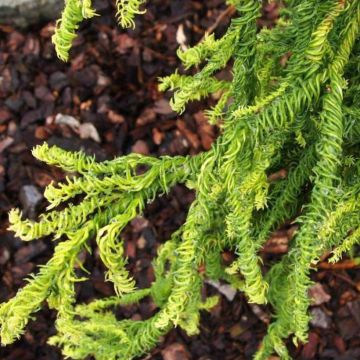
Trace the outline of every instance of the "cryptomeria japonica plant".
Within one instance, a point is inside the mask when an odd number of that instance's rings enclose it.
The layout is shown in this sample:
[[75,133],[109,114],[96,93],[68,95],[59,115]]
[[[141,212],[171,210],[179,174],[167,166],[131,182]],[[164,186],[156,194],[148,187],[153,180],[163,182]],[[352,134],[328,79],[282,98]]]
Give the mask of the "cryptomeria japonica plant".
[[[1,343],[10,344],[21,335],[32,314],[39,310],[44,302],[57,311],[56,334],[49,343],[62,347],[64,356],[79,360],[91,355],[100,360],[131,359],[147,352],[173,327],[181,327],[190,335],[198,333],[200,312],[216,305],[217,297],[202,298],[201,291],[205,278],[225,281],[246,295],[249,303],[269,304],[273,314],[273,320],[255,356],[258,360],[277,354],[283,359],[290,358],[285,342],[290,338],[295,344],[307,341],[310,274],[324,253],[330,253],[329,261],[336,262],[360,240],[360,43],[358,39],[360,28],[360,0],[286,0],[276,27],[259,30],[257,25],[262,3],[257,0],[227,0],[238,12],[225,33],[219,40],[208,34],[199,45],[177,52],[186,70],[194,67],[194,75],[183,75],[177,72],[160,80],[160,90],[173,90],[172,109],[181,114],[188,103],[217,93],[218,103],[206,112],[209,122],[220,126],[221,134],[209,151],[198,155],[156,158],[133,154],[100,163],[82,153],[72,153],[45,144],[34,149],[32,154],[40,160],[78,175],[69,177],[64,183],[48,186],[44,194],[49,203],[48,211],[35,222],[23,219],[19,210],[10,211],[10,227],[24,242],[50,236],[59,241],[51,258],[15,297],[0,307]],[[153,263],[155,279],[150,288],[138,289],[126,266],[121,232],[128,223],[143,211],[147,204],[180,182],[196,192],[196,197],[188,212],[186,221],[160,249]],[[75,284],[85,279],[77,277],[80,251],[89,251],[89,241],[96,239],[102,261],[107,268],[106,279],[114,284],[116,296],[76,305]],[[67,0],[53,39],[59,57],[66,61],[80,21],[96,15],[90,0]],[[275,262],[266,264],[266,273],[258,254],[271,233],[288,220],[298,225],[287,254]],[[139,301],[149,295],[159,309],[154,316],[145,321],[117,320],[111,309]],[[117,0],[117,18],[123,27],[134,26],[134,15],[142,13],[143,0]],[[222,262],[222,252],[229,249],[237,256],[229,267]],[[219,80],[216,75],[226,67],[232,70],[232,80]],[[269,176],[283,168],[287,170],[287,177],[272,182]],[[147,169],[139,175],[139,166]]]

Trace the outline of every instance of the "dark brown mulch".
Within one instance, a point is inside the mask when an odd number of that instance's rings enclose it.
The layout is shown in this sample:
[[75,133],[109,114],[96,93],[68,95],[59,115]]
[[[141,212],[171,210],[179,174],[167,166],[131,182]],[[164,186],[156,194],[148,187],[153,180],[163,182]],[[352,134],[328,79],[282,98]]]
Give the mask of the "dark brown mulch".
[[[157,77],[169,74],[180,65],[175,54],[178,45],[177,34],[184,32],[187,44],[195,44],[219,18],[225,9],[222,0],[197,1],[183,0],[156,0],[149,2],[149,10],[143,18],[137,20],[136,30],[123,31],[116,26],[111,5],[106,0],[98,0],[95,4],[102,16],[83,26],[72,52],[70,64],[64,64],[57,60],[50,40],[55,23],[46,24],[21,33],[9,27],[0,26],[0,229],[0,265],[1,277],[0,302],[11,298],[24,283],[24,278],[51,257],[53,246],[50,240],[41,240],[25,245],[8,231],[7,213],[13,206],[21,207],[29,217],[35,217],[45,206],[41,193],[49,182],[61,180],[64,175],[56,169],[47,167],[32,158],[30,148],[44,141],[72,150],[82,149],[101,160],[134,151],[146,154],[160,155],[192,154],[209,149],[218,131],[205,123],[203,112],[206,103],[191,103],[185,114],[178,116],[171,111],[168,101],[169,95],[157,91]],[[332,359],[347,360],[360,358],[360,276],[352,262],[342,269],[322,268],[314,277],[318,284],[311,292],[316,303],[311,309],[314,318],[308,344],[292,350],[297,359]],[[200,335],[189,338],[180,330],[173,330],[146,359],[182,359],[250,359],[265,332],[270,310],[248,305],[242,295],[238,294],[232,302],[223,297],[219,305],[209,313],[202,316]],[[130,268],[134,273],[140,286],[147,286],[152,279],[151,261],[159,244],[169,238],[170,234],[185,220],[187,208],[195,195],[178,185],[170,194],[150,204],[143,217],[133,222],[125,231],[126,247]],[[54,333],[54,313],[44,308],[27,327],[25,335],[13,345],[0,349],[0,358],[6,360],[40,360],[61,359],[60,351],[46,344],[47,338]],[[103,280],[104,269],[95,250],[92,255],[84,257],[85,266],[91,271],[91,279],[78,288],[79,302],[113,294],[111,286]],[[285,252],[292,229],[279,231],[266,246],[264,257]],[[139,307],[124,308],[122,316],[140,318],[149,316],[154,309],[151,303],[142,302]],[[278,14],[275,6],[267,5],[261,25],[271,24]],[[225,17],[216,28],[216,33],[222,34],[229,20]],[[208,285],[204,291],[214,293],[215,289]]]

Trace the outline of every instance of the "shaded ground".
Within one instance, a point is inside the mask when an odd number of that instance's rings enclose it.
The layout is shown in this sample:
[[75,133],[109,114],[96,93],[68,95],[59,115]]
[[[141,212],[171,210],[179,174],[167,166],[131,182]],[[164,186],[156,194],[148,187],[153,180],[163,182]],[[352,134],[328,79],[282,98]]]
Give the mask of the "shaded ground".
[[[50,39],[55,24],[47,24],[23,33],[6,26],[0,26],[0,272],[1,279],[0,301],[11,298],[24,283],[23,278],[51,257],[53,246],[49,240],[42,240],[25,245],[7,231],[7,213],[13,206],[19,206],[33,218],[46,206],[41,196],[44,187],[53,180],[61,180],[64,175],[56,169],[45,167],[31,157],[30,148],[44,141],[74,150],[82,149],[101,160],[134,151],[146,154],[160,155],[192,154],[209,149],[218,131],[206,124],[202,111],[204,104],[191,104],[184,115],[178,116],[171,111],[168,102],[169,95],[157,92],[157,78],[171,73],[179,64],[175,55],[180,35],[185,34],[187,44],[193,44],[200,40],[204,32],[218,22],[216,33],[222,33],[229,19],[219,20],[225,8],[222,0],[201,1],[179,0],[152,0],[147,14],[140,20],[135,31],[122,31],[116,26],[111,6],[105,1],[95,1],[96,7],[104,15],[85,25],[73,49],[70,64],[64,64],[57,60]],[[309,344],[292,350],[297,359],[332,359],[347,360],[360,358],[360,276],[353,262],[345,263],[338,269],[321,269],[315,276],[317,284],[312,293],[316,305],[311,310],[314,316]],[[239,293],[232,302],[223,297],[220,304],[209,314],[202,315],[201,335],[189,338],[180,330],[172,331],[146,359],[184,360],[189,359],[215,360],[250,359],[265,332],[270,311],[256,306],[249,306]],[[193,199],[193,194],[182,187],[176,187],[169,196],[160,199],[148,207],[144,217],[132,222],[125,232],[126,250],[132,270],[140,286],[149,285],[153,276],[150,264],[159,243],[168,239],[171,233],[185,220],[187,208]],[[24,337],[12,346],[0,349],[0,359],[45,360],[62,358],[58,350],[46,345],[46,340],[54,331],[54,313],[44,309],[28,327]],[[96,251],[84,258],[85,265],[91,272],[91,279],[79,288],[79,302],[112,294],[112,287],[103,281],[103,268]],[[264,251],[263,257],[277,256],[287,250],[287,241],[291,229],[285,229],[275,235]],[[122,310],[123,317],[146,318],[154,311],[151,303],[142,302],[139,307],[132,307]],[[268,6],[262,22],[271,23],[276,16],[276,8]],[[208,286],[204,291],[215,292],[214,287]]]

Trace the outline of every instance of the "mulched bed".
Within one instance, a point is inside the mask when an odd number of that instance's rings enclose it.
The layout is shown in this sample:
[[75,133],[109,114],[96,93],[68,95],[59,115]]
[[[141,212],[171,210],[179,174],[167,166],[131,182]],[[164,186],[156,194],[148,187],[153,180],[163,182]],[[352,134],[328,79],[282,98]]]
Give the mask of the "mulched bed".
[[[25,244],[8,232],[7,212],[14,207],[21,207],[29,217],[35,218],[46,206],[41,194],[48,183],[64,179],[64,174],[56,169],[47,167],[33,159],[30,151],[33,146],[44,141],[72,150],[82,149],[102,160],[132,152],[156,155],[194,154],[209,149],[219,130],[207,124],[202,111],[212,101],[191,104],[183,115],[179,116],[172,112],[169,106],[169,94],[161,94],[157,89],[157,77],[169,74],[180,65],[175,53],[181,38],[189,45],[194,44],[216,23],[215,33],[222,34],[230,19],[221,15],[226,9],[222,0],[197,1],[183,0],[154,0],[149,3],[147,15],[137,21],[136,30],[123,31],[115,24],[113,6],[105,0],[99,0],[94,3],[102,16],[84,25],[73,49],[70,63],[65,64],[57,60],[51,41],[54,23],[43,24],[22,32],[0,24],[0,274],[1,278],[0,301],[11,298],[24,283],[24,278],[51,257],[54,244],[48,239]],[[325,262],[314,276],[317,284],[312,290],[314,305],[311,310],[313,319],[308,345],[292,349],[296,359],[328,359],[347,360],[360,358],[360,276],[353,261],[345,262],[336,267],[327,267]],[[213,360],[249,359],[256,350],[269,322],[270,309],[247,304],[243,296],[238,293],[232,301],[225,297],[230,295],[225,290],[221,302],[211,312],[202,316],[200,335],[189,338],[180,330],[173,330],[146,359],[182,360],[191,359]],[[147,286],[153,279],[151,261],[159,244],[169,238],[170,234],[184,222],[187,210],[194,197],[193,193],[178,185],[169,194],[149,205],[143,217],[135,220],[127,228],[124,235],[129,265],[140,286]],[[63,358],[58,350],[46,344],[47,338],[54,333],[54,313],[46,309],[39,312],[27,328],[25,335],[13,345],[0,349],[0,358],[4,360],[50,360]],[[81,302],[113,294],[112,286],[103,279],[104,269],[95,250],[92,255],[84,255],[85,266],[91,271],[91,278],[78,288],[78,297]],[[269,258],[279,256],[287,250],[287,243],[293,229],[288,227],[275,234],[264,250],[263,256]],[[120,315],[139,319],[149,317],[154,310],[152,303],[144,301],[140,305],[123,309]],[[260,25],[271,25],[278,14],[276,6],[267,4]],[[207,285],[204,291],[215,294],[214,287]],[[225,261],[232,254],[224,254]]]

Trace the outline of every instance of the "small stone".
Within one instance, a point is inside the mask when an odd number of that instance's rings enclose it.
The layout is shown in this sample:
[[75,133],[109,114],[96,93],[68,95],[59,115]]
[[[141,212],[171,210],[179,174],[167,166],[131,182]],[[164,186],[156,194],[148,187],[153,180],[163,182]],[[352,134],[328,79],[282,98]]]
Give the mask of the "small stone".
[[41,241],[38,241],[30,243],[26,246],[24,246],[17,250],[14,256],[14,260],[16,265],[18,265],[26,263],[30,261],[37,256],[41,254],[47,250],[47,246]]
[[11,267],[11,272],[16,282],[21,281],[22,281],[25,276],[29,275],[34,268],[35,266],[35,264],[28,262],[29,263],[24,263],[20,265]]
[[60,125],[66,125],[70,127],[71,129],[76,130],[79,128],[80,124],[80,122],[75,118],[71,116],[59,113],[59,114],[56,115],[55,120],[55,124]]
[[176,34],[176,40],[177,42],[181,47],[184,51],[185,50],[187,49],[186,45],[187,39],[184,30],[184,25],[181,23],[178,27]]
[[133,232],[140,232],[142,231],[149,226],[149,221],[143,217],[141,216],[137,216],[136,218],[131,221],[132,229],[133,227]]
[[116,124],[121,124],[125,122],[125,119],[123,115],[117,113],[112,110],[110,110],[107,115],[111,123]]
[[31,35],[27,37],[23,48],[23,54],[29,56],[27,55],[32,55],[35,57],[39,56],[40,50],[40,44],[39,39],[38,39],[32,35]]
[[360,301],[358,298],[357,300],[349,302],[346,305],[350,311],[351,314],[355,319],[359,325],[360,327]]
[[119,35],[115,38],[117,46],[115,50],[121,54],[126,54],[131,48],[135,47],[137,43],[136,40],[131,37],[127,34],[124,33]]
[[159,99],[155,104],[154,109],[155,113],[164,115],[168,115],[174,113],[174,112],[171,107],[169,101],[165,99]]
[[190,355],[183,344],[179,343],[175,343],[166,347],[161,353],[163,357],[163,360],[188,360],[190,359]]
[[141,315],[137,313],[135,314],[131,317],[131,320],[135,321],[139,321],[143,320]]
[[195,114],[194,113],[194,118],[197,124],[198,130],[198,134],[199,134],[202,146],[205,150],[209,150],[210,149],[215,138],[215,133],[214,128],[213,126],[209,124],[208,120],[205,115],[204,112],[201,111]]
[[134,259],[136,256],[136,247],[133,241],[127,241],[126,244],[125,248],[125,252],[127,257],[132,258]]
[[196,134],[188,128],[185,122],[185,121],[179,119],[176,122],[177,127],[179,130],[184,136],[188,141],[193,149],[197,150],[199,149],[201,144],[199,138],[197,134]]
[[344,353],[346,350],[346,344],[344,340],[341,336],[337,335],[334,335],[333,340],[333,342],[335,346],[339,353]]
[[348,318],[340,319],[338,320],[337,325],[338,328],[341,336],[345,341],[349,340],[358,334],[360,330],[358,325],[356,321],[353,317],[346,317]]
[[0,247],[0,265],[5,265],[10,258],[10,253],[7,247]]
[[49,88],[45,86],[40,86],[36,88],[35,89],[35,97],[42,101],[48,101],[53,102],[55,99]]
[[311,309],[310,313],[312,318],[310,322],[312,326],[320,328],[325,329],[329,329],[331,325],[331,319],[321,308],[317,307]]
[[40,32],[40,36],[44,38],[51,38],[54,33],[56,28],[54,23],[49,23],[42,28]]
[[146,238],[145,240],[144,236],[141,236],[137,241],[137,247],[141,250],[145,249],[146,245]]
[[27,106],[33,109],[35,109],[37,105],[37,101],[33,95],[33,93],[29,91],[25,90],[22,94],[24,100]]
[[83,123],[85,124],[81,124],[79,128],[79,134],[81,139],[91,139],[98,143],[102,142],[101,141],[101,139],[96,128],[95,127],[92,123]]
[[235,297],[237,292],[234,288],[227,284],[221,284],[220,282],[212,280],[205,280],[207,281],[205,282],[214,287],[222,294],[226,297],[228,301],[233,301]]
[[164,139],[165,138],[165,134],[156,128],[155,127],[152,131],[152,136],[153,140],[156,145],[160,145]]
[[271,254],[283,254],[288,252],[288,246],[289,240],[287,236],[282,235],[278,234],[274,234],[265,244],[263,248],[263,252]]
[[41,119],[43,118],[43,113],[42,115],[41,109],[34,109],[36,110],[31,110],[27,112],[22,116],[20,125],[22,129],[26,128],[29,125],[36,122]]
[[36,208],[39,204],[43,198],[42,194],[39,191],[36,186],[30,185],[26,185],[21,188],[19,197],[22,205],[24,214],[28,217],[32,219],[35,218],[36,212]]
[[97,86],[105,88],[111,85],[111,79],[104,74],[100,72],[98,75],[97,82]]
[[270,182],[274,182],[276,181],[285,179],[287,176],[287,170],[285,169],[280,169],[280,170],[276,172],[269,175],[268,177],[268,181]]
[[9,135],[7,136],[14,137],[16,136],[18,127],[16,122],[14,121],[10,121],[8,125],[7,133]]
[[320,305],[322,304],[330,301],[331,297],[325,290],[321,283],[317,283],[316,284],[312,286],[309,290],[309,295],[312,301],[312,304],[315,305]]
[[49,78],[49,83],[51,88],[59,92],[69,84],[68,77],[66,74],[60,71],[55,71],[57,72],[52,73]]
[[156,119],[156,114],[153,108],[146,108],[137,119],[136,121],[136,125],[139,126],[143,126],[151,123],[155,121]]
[[[25,40],[25,36],[20,33],[16,31],[12,31],[9,37],[8,46],[11,51],[13,51],[17,49],[23,44]],[[15,2],[16,4],[16,1]]]
[[45,126],[37,126],[35,130],[35,137],[40,140],[44,140],[48,139],[51,134]]
[[141,236],[144,237],[144,238],[146,242],[146,246],[149,248],[154,248],[156,244],[156,237],[151,227],[148,227],[144,229]]
[[12,115],[9,111],[4,108],[3,108],[1,109],[0,110],[0,124],[2,124],[9,120],[12,116]]
[[13,144],[14,140],[12,137],[5,137],[4,139],[0,141],[0,154],[7,148],[11,145]]
[[7,107],[9,109],[14,112],[19,113],[24,103],[24,99],[17,94],[15,94],[13,95],[8,97],[4,102],[4,103]]
[[266,324],[269,324],[270,322],[270,317],[259,305],[255,304],[249,304],[253,312],[260,320]]
[[142,140],[138,140],[132,147],[132,152],[144,155],[148,155],[150,151],[149,152],[149,148],[146,142]]
[[319,335],[318,335],[314,332],[310,332],[308,340],[308,343],[304,345],[302,352],[302,358],[307,360],[314,359],[315,355],[316,355],[318,346],[320,341]]
[[230,335],[233,339],[238,337],[247,329],[242,328],[240,324],[238,323],[234,325],[229,329],[229,331]]
[[87,67],[79,71],[74,72],[73,76],[74,82],[77,86],[81,86],[89,88],[93,88],[97,83],[97,75],[95,69],[91,67]]

